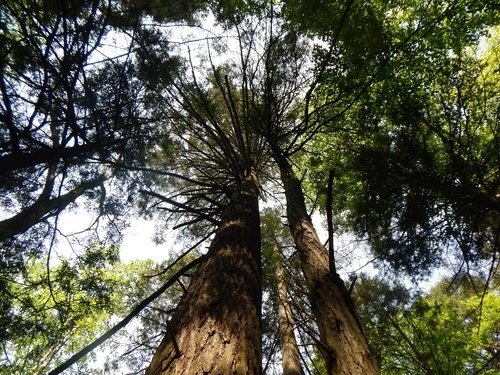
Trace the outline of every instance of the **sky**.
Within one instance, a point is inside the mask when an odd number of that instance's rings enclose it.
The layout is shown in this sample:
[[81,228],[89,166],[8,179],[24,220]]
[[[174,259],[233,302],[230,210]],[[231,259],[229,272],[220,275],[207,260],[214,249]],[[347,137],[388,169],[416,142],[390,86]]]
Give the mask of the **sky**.
[[155,233],[155,226],[153,222],[140,218],[132,220],[130,227],[126,231],[122,244],[120,247],[120,257],[121,261],[126,262],[133,260],[153,259],[156,261],[161,261],[167,259],[169,254],[173,251],[175,244],[175,235],[173,232],[171,237],[169,236],[172,240],[164,243],[158,244],[153,241]]

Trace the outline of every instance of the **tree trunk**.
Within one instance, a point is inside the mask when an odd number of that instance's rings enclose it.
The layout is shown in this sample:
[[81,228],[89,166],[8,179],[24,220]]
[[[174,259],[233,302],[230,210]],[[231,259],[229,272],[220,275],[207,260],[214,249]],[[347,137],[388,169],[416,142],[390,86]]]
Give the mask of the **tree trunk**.
[[260,244],[260,226],[258,204],[258,190],[255,176],[253,174],[244,181],[240,190],[234,194],[230,204],[223,216],[217,232],[209,250],[209,256],[205,262],[200,265],[186,293],[173,316],[167,334],[157,350],[147,371],[146,375],[169,374],[261,374],[261,292],[262,288]]
[[33,374],[38,375],[44,373],[46,373],[46,369],[55,356],[63,347],[66,343],[71,337],[78,329],[78,325],[75,325],[65,334],[57,340],[55,342],[48,350],[44,356],[42,357],[33,370]]
[[321,350],[324,356],[328,373],[338,375],[375,374],[379,373],[378,367],[375,361],[356,315],[352,301],[341,278],[336,274],[331,274],[329,268],[329,259],[326,250],[320,241],[305,207],[304,196],[300,183],[287,160],[279,155],[274,155],[280,168],[281,178],[285,188],[287,207],[287,216],[291,231],[302,263],[302,267],[309,293],[312,309],[318,325],[322,346]]
[[[283,268],[279,260],[277,260],[275,264],[275,277],[277,298],[279,325],[279,329],[282,346],[282,361],[283,375],[299,375],[303,374],[300,363],[299,353],[293,327],[293,317],[288,298],[287,286]],[[277,245],[275,245],[274,251],[278,253]]]

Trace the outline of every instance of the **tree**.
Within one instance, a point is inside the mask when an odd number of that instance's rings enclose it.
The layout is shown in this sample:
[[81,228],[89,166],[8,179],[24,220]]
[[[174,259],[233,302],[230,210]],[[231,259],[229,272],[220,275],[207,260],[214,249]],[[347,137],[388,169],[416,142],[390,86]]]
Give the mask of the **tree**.
[[[154,143],[153,138],[163,132],[157,120],[147,115],[147,99],[143,85],[138,78],[142,72],[140,61],[132,57],[136,44],[148,35],[136,24],[129,27],[131,36],[124,55],[116,57],[116,52],[105,51],[106,39],[112,30],[111,18],[122,10],[115,2],[92,1],[78,2],[47,2],[33,1],[21,2],[15,0],[2,3],[2,36],[0,76],[0,197],[3,209],[0,224],[0,237],[4,267],[15,267],[23,263],[24,257],[37,256],[43,253],[47,238],[56,237],[59,214],[64,210],[76,206],[78,197],[87,200],[87,208],[97,213],[93,224],[114,222],[109,227],[109,236],[116,244],[121,236],[117,228],[123,227],[118,212],[122,211],[135,174],[128,171],[144,167],[147,150]],[[164,63],[165,74],[176,69],[175,59],[169,59],[170,65]],[[142,175],[144,183],[148,175]]]
[[193,225],[203,220],[217,227],[205,260],[198,270],[171,320],[168,332],[158,349],[148,369],[147,374],[216,372],[221,373],[259,373],[261,360],[260,337],[261,330],[260,317],[262,289],[259,214],[258,204],[259,188],[258,176],[266,160],[262,155],[262,144],[248,125],[245,115],[248,109],[247,92],[234,83],[239,83],[239,77],[230,76],[231,71],[223,68],[217,69],[212,66],[211,74],[206,82],[199,82],[194,71],[189,78],[180,75],[171,89],[163,87],[159,94],[169,96],[166,101],[177,137],[181,170],[190,174],[189,178],[179,177],[184,183],[176,197],[186,199],[182,202],[148,191],[143,193],[157,198],[171,206],[168,210],[174,214],[183,213],[185,221],[187,215],[191,216],[187,223]]
[[[495,97],[497,77],[488,61],[493,54],[479,54],[479,41],[493,21],[489,18],[488,8],[469,12],[462,7],[469,5],[458,2],[441,16],[441,22],[434,25],[430,34],[426,34],[415,44],[404,48],[387,63],[377,79],[350,110],[332,123],[328,134],[318,136],[311,145],[313,150],[324,146],[329,152],[312,156],[309,165],[318,181],[316,189],[323,189],[328,169],[334,166],[337,172],[335,211],[339,213],[338,222],[355,231],[359,237],[368,239],[375,256],[387,261],[396,269],[415,275],[421,275],[444,262],[446,248],[452,250],[458,273],[465,268],[473,273],[486,268],[493,270],[496,266],[497,228],[498,214],[498,156],[495,150],[498,137],[497,105]],[[405,26],[395,26],[392,33],[399,36]],[[436,17],[435,10],[424,13],[422,17]],[[465,27],[450,28],[449,24],[458,24]]]
[[208,253],[208,259],[199,268],[185,295],[172,318],[169,330],[153,359],[147,374],[212,372],[225,373],[260,373],[260,306],[261,294],[259,238],[257,192],[255,177],[249,176],[242,184],[241,191],[234,191],[230,209],[225,212]]
[[286,87],[288,81],[295,77],[302,77],[301,68],[296,59],[291,65],[289,59],[300,55],[302,51],[293,37],[280,39],[280,34],[271,38],[266,56],[265,95],[265,110],[261,111],[260,128],[265,135],[273,156],[274,161],[280,170],[280,177],[285,193],[288,224],[301,260],[301,265],[308,290],[310,303],[319,329],[321,341],[320,349],[325,359],[327,369],[329,373],[349,374],[358,373],[378,373],[377,367],[364,336],[347,289],[335,269],[330,269],[331,262],[323,245],[319,240],[311,219],[306,209],[304,195],[300,182],[291,166],[290,157],[296,150],[292,152],[304,132],[318,126],[310,116],[310,96],[317,82],[313,81],[301,105],[304,109],[304,117],[298,119],[287,115],[294,110],[296,103],[282,98],[295,98],[297,93],[305,89],[299,85],[307,80],[298,80],[299,84]]
[[328,254],[320,241],[305,207],[304,199],[300,183],[288,163],[281,159],[281,177],[284,183],[287,200],[287,215],[291,231],[301,258],[303,271],[309,291],[309,296],[314,314],[318,323],[322,342],[322,350],[329,373],[349,374],[358,373],[378,373],[377,367],[357,317],[347,289],[342,280],[335,270],[330,270]]
[[278,323],[279,339],[281,346],[281,366],[284,375],[298,375],[303,374],[302,367],[300,361],[301,356],[295,334],[295,319],[292,310],[291,301],[288,292],[289,288],[288,281],[290,276],[285,273],[284,263],[285,257],[282,251],[282,247],[286,244],[284,229],[279,219],[278,212],[274,211],[267,211],[262,214],[262,247],[264,267],[263,265],[264,278],[270,285],[266,288],[272,296],[273,311],[277,312]]

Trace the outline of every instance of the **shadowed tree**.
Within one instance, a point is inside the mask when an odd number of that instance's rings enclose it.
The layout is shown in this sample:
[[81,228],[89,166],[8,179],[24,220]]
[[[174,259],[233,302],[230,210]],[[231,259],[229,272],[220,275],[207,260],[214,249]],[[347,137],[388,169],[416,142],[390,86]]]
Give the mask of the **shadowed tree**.
[[[343,282],[337,274],[335,269],[331,269],[328,253],[319,239],[306,209],[304,195],[300,182],[292,168],[289,159],[291,155],[286,149],[290,150],[301,136],[300,132],[311,127],[308,114],[309,94],[305,96],[306,118],[288,117],[282,114],[297,113],[295,99],[303,97],[303,93],[306,88],[299,57],[303,54],[302,47],[291,34],[287,37],[276,35],[270,39],[269,48],[266,55],[264,103],[259,126],[269,144],[274,160],[280,171],[280,176],[285,192],[287,216],[289,226],[301,261],[301,265],[307,287],[312,310],[320,333],[320,349],[324,356],[328,372],[338,374],[359,374],[363,373],[376,374],[378,370],[355,312],[352,302]],[[292,80],[292,76],[296,85],[286,85]],[[308,86],[311,93],[315,87]]]
[[281,360],[282,370],[284,375],[300,375],[304,373],[300,362],[300,353],[294,330],[295,320],[293,314],[289,293],[289,280],[290,276],[286,274],[284,266],[285,257],[280,248],[286,243],[286,237],[285,229],[281,223],[278,215],[278,211],[267,210],[262,213],[262,242],[263,260],[266,264],[263,267],[264,277],[269,285],[268,289],[271,296],[273,308],[277,317],[278,332],[281,349]]
[[182,214],[183,225],[203,227],[202,220],[217,228],[204,262],[198,268],[185,294],[170,320],[169,329],[151,362],[146,374],[239,373],[261,373],[261,300],[262,296],[260,234],[258,199],[261,179],[265,177],[263,172],[267,160],[262,148],[263,142],[252,130],[248,123],[249,93],[245,81],[225,67],[218,68],[212,67],[207,80],[200,83],[194,71],[178,78],[171,88],[162,88],[158,94],[166,95],[167,112],[176,135],[175,141],[179,157],[177,164],[180,171],[189,178],[178,177],[181,183],[179,191],[168,197],[147,190],[142,193],[164,202],[172,216]]

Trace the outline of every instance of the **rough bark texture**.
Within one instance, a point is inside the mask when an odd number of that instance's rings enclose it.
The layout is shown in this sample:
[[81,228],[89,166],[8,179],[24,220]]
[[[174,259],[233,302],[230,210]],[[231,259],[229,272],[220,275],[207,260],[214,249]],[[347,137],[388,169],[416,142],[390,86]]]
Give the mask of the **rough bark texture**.
[[169,331],[157,350],[147,371],[146,375],[169,374],[261,374],[261,288],[260,233],[257,183],[252,175],[244,182],[240,191],[235,193],[230,206],[226,211],[209,251],[209,256],[205,262],[200,265],[187,291],[172,318]]
[[[277,261],[275,267],[275,275],[278,304],[279,329],[282,346],[282,361],[283,375],[299,375],[303,374],[300,363],[300,360],[298,348],[293,328],[293,317],[288,298],[287,285],[285,278],[284,271],[279,261]],[[274,251],[278,252],[277,247]]]
[[303,192],[299,181],[293,172],[288,162],[283,158],[278,157],[277,159],[286,193],[288,222],[300,257],[304,274],[309,292],[312,309],[318,325],[324,355],[328,373],[334,375],[378,374],[379,370],[367,342],[355,313],[354,306],[342,280],[337,274],[331,274],[329,268],[329,259],[326,250],[319,239],[306,210]]

